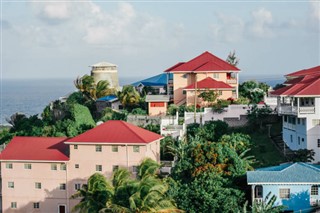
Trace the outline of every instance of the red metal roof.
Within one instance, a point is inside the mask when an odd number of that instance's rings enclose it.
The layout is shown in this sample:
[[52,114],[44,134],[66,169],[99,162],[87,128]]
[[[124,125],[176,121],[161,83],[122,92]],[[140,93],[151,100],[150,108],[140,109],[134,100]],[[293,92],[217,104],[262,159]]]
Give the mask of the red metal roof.
[[[221,81],[217,81],[211,78],[212,77],[208,77],[202,80],[197,82],[197,88],[200,89],[233,89],[233,87],[228,84],[225,83]],[[186,90],[191,89],[195,89],[195,84],[192,84],[184,88]]]
[[284,76],[302,76],[316,74],[320,74],[320,66],[315,66],[317,67],[314,67],[307,69],[300,70],[286,75]]
[[68,161],[69,159],[68,152],[69,154],[69,146],[64,143],[67,138],[61,137],[22,137],[14,137],[0,155],[0,160],[14,160],[37,161]]
[[209,52],[206,51],[200,55],[194,58],[187,62],[181,62],[165,70],[165,72],[175,72],[179,71],[190,72],[213,71],[238,71],[240,70],[236,67],[231,65],[225,61],[215,56]]
[[320,74],[316,75],[306,75],[302,78],[298,78],[301,80],[296,79],[294,82],[294,80],[290,81],[291,85],[274,91],[270,94],[276,95],[287,96],[310,96],[314,95],[316,96],[320,95]]
[[163,137],[160,135],[144,129],[123,121],[117,120],[110,120],[86,132],[68,140],[66,142],[85,143],[122,143],[126,144],[141,143],[150,143]]

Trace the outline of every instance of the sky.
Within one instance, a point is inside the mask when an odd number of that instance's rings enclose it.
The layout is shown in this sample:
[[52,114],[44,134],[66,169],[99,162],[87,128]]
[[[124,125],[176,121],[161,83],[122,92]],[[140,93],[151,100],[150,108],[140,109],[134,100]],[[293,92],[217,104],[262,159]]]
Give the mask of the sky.
[[127,77],[148,77],[161,73],[166,69],[181,61],[187,61],[206,51],[210,52],[220,58],[226,59],[230,51],[235,51],[240,61],[238,67],[242,70],[240,76],[266,76],[263,78],[277,78],[291,72],[320,65],[320,1],[182,1],[47,1],[27,1],[1,0],[1,79],[65,78],[74,79],[79,76],[90,73],[90,65],[103,61],[118,65],[118,74],[120,78]]

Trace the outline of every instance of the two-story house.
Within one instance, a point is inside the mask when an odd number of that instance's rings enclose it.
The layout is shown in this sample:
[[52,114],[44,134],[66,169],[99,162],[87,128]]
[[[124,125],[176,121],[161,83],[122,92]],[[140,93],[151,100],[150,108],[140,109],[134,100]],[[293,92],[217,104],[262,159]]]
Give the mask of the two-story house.
[[184,105],[182,104],[191,105],[198,105],[202,101],[197,97],[201,92],[209,90],[213,90],[218,93],[218,99],[238,98],[238,91],[239,77],[238,75],[240,70],[236,67],[231,65],[225,61],[215,56],[209,52],[205,52],[200,55],[192,59],[187,62],[180,62],[164,71],[168,73],[173,73],[173,100],[174,104],[179,105]]
[[315,151],[314,162],[320,162],[320,66],[319,66],[308,69],[302,70],[286,75],[287,80],[284,84],[288,85],[271,93],[277,97],[277,106],[278,114],[282,116],[283,122],[282,135],[283,133],[283,139],[290,149],[294,150],[305,149],[311,149]]
[[134,174],[139,164],[143,159],[148,157],[160,163],[160,140],[162,136],[123,121],[117,121],[116,120],[106,122],[80,135],[73,138],[20,137],[15,137],[2,152],[0,155],[1,171],[1,190],[2,212],[42,212],[46,213],[53,212],[63,213],[68,212],[80,201],[68,198],[73,194],[85,184],[90,176],[96,172],[98,172],[110,178],[113,171],[120,167],[126,168]]

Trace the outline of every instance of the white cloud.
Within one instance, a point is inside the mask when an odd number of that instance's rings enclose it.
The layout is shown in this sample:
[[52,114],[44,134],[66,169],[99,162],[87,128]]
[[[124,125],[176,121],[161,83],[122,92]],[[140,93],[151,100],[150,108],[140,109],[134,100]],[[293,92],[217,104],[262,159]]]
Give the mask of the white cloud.
[[310,2],[311,8],[311,18],[315,19],[316,21],[320,22],[320,2],[318,1],[312,1]]
[[214,38],[221,41],[232,42],[237,42],[241,40],[242,40],[245,25],[243,20],[239,17],[234,16],[230,15],[226,15],[218,12],[217,17],[217,24],[210,25],[213,32]]
[[34,11],[38,17],[39,18],[43,21],[49,24],[58,24],[63,22],[61,21],[67,20],[71,15],[71,2],[37,2],[31,1],[31,5],[34,10]]
[[273,37],[274,35],[274,33],[272,29],[273,20],[272,13],[268,10],[264,8],[261,8],[257,10],[252,12],[252,17],[253,19],[250,27],[250,32],[251,32],[253,36],[258,37],[264,38],[267,37]]

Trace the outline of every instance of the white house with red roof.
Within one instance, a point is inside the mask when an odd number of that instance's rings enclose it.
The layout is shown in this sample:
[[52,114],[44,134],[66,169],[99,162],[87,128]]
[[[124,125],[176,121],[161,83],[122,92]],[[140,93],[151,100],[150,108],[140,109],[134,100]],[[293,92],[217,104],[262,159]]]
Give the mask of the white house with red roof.
[[94,172],[99,172],[110,178],[113,171],[120,167],[127,168],[134,173],[142,160],[147,157],[160,162],[160,140],[162,136],[123,121],[108,121],[80,135],[73,138],[23,137],[14,137],[0,155],[1,171],[1,190],[2,212],[42,212],[46,213],[55,212],[61,213],[70,212],[73,207],[80,201],[78,200],[69,199],[87,180]]
[[313,149],[315,152],[315,162],[320,162],[320,65],[312,68],[306,69],[291,73],[286,75],[287,81],[283,84],[287,85],[271,93],[279,98],[277,107],[279,115],[283,116],[283,139],[290,149],[294,150],[305,149]]
[[[237,67],[231,65],[225,61],[215,56],[209,52],[205,52],[200,55],[194,58],[187,62],[180,62],[164,71],[168,73],[173,73],[173,84],[174,104],[179,105],[195,105],[195,90],[198,96],[202,91],[213,90],[219,93],[218,99],[238,98],[238,87],[239,79],[238,75],[240,71]],[[201,103],[201,99],[197,100],[196,105]]]

